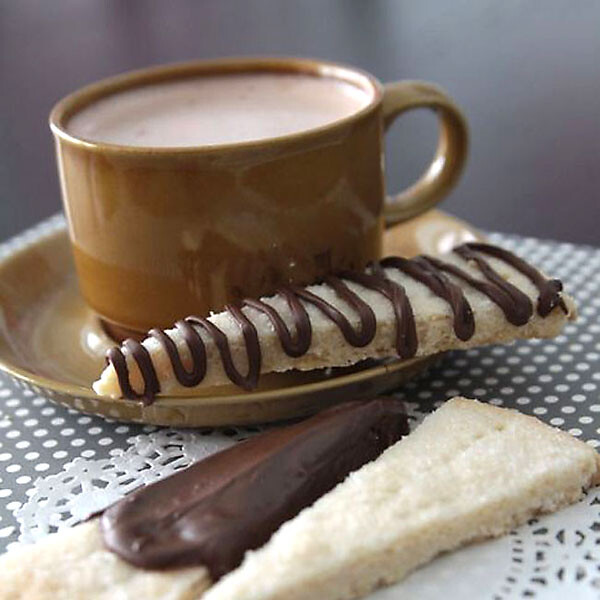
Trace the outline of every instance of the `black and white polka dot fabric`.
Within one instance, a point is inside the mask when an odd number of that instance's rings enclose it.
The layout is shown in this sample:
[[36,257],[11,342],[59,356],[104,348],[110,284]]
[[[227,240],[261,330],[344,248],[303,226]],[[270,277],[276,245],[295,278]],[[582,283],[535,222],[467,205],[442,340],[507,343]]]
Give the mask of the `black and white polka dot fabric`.
[[[234,428],[187,431],[116,423],[54,405],[46,398],[16,387],[6,376],[0,375],[0,549],[18,541],[29,542],[61,527],[72,525],[136,487],[165,476],[224,446],[253,433],[258,428]],[[600,446],[600,249],[497,234],[491,234],[491,240],[523,256],[562,280],[579,305],[579,320],[567,326],[562,336],[550,341],[531,340],[503,346],[448,353],[429,370],[394,392],[406,401],[415,422],[452,396],[461,395],[526,412],[565,430],[594,447]],[[421,600],[449,598],[557,598],[559,593],[568,598],[600,598],[600,493],[591,492],[583,502],[560,513],[539,519],[501,539],[452,553],[433,562],[398,586],[379,591],[371,597],[382,600],[417,596]]]

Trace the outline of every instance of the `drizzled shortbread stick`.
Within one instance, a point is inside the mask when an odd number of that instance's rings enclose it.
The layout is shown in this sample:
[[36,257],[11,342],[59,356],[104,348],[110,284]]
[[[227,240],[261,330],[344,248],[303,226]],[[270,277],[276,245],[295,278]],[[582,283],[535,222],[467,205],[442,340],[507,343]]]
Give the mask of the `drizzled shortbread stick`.
[[190,318],[165,332],[155,330],[140,344],[130,340],[109,352],[109,363],[93,386],[97,394],[115,397],[144,397],[150,401],[156,394],[181,391],[183,387],[208,386],[233,382],[246,389],[253,389],[261,373],[303,370],[352,365],[364,359],[397,356],[405,359],[435,354],[442,351],[510,341],[520,338],[544,338],[556,336],[567,320],[575,318],[576,310],[573,300],[563,292],[559,281],[547,279],[533,267],[505,250],[484,244],[466,244],[443,256],[411,259],[389,258],[361,273],[347,274],[328,278],[323,284],[284,290],[275,296],[245,303],[204,319]]
[[204,600],[343,600],[360,597],[380,586],[401,580],[411,571],[439,554],[470,542],[501,535],[539,513],[552,512],[580,498],[583,489],[599,481],[599,456],[591,447],[528,416],[457,397],[446,403],[409,436],[387,450],[376,460],[350,475],[343,483],[280,528],[263,548],[247,554],[241,566],[222,579],[203,596]]

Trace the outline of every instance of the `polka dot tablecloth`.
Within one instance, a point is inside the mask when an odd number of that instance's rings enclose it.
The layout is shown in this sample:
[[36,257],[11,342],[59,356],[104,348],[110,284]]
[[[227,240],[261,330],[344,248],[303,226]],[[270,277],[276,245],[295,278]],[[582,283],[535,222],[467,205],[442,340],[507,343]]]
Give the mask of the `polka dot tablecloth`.
[[[258,428],[179,430],[118,423],[68,410],[17,386],[0,374],[0,548],[30,542],[60,528],[73,525],[132,490],[171,473],[216,450],[256,432]],[[405,400],[414,423],[453,395],[462,395],[529,413],[580,438],[593,447],[600,447],[600,249],[491,233],[491,240],[525,256],[548,272],[562,279],[567,290],[577,299],[580,315],[577,322],[567,325],[562,335],[552,341],[523,341],[511,345],[448,353],[426,372],[393,393]],[[421,600],[449,598],[478,598],[496,600],[508,598],[600,598],[600,491],[592,490],[582,502],[558,513],[535,520],[499,540],[479,544],[439,558],[398,585],[374,593],[372,599],[387,600],[417,597]]]

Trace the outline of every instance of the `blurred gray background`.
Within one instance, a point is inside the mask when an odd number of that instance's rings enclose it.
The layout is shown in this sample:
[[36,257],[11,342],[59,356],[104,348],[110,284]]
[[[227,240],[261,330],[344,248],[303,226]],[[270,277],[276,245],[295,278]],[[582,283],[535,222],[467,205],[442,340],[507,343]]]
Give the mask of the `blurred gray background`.
[[[59,210],[60,201],[51,136],[47,126],[47,114],[56,100],[86,83],[115,73],[159,63],[232,55],[282,54],[320,57],[354,64],[387,81],[405,78],[421,78],[441,83],[463,108],[471,125],[472,151],[464,177],[443,208],[484,228],[596,244],[600,241],[600,0],[502,0],[243,0],[0,0],[0,240]],[[388,139],[387,167],[389,191],[399,190],[417,177],[432,155],[438,131],[433,114],[421,110],[399,119]]]

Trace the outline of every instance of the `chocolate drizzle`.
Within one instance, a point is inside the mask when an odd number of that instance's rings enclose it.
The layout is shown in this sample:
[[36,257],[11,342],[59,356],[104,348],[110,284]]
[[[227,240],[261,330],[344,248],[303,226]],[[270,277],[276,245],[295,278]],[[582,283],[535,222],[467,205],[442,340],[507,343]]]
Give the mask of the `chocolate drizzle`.
[[[148,350],[138,341],[132,339],[128,339],[123,342],[121,349],[117,347],[112,348],[107,351],[106,358],[114,367],[124,397],[133,399],[136,398],[142,398],[145,404],[151,404],[156,394],[160,391],[160,387],[154,366]],[[137,394],[130,385],[129,376],[129,372],[126,359],[126,353],[132,356],[137,364],[144,382],[144,389],[141,394]]]
[[221,330],[208,320],[200,317],[187,317],[186,322],[191,325],[197,325],[206,331],[213,339],[218,350],[226,374],[233,383],[245,390],[250,390],[256,387],[260,373],[261,363],[261,353],[257,330],[254,325],[242,311],[241,309],[233,305],[226,305],[225,309],[241,328],[246,348],[248,364],[248,370],[246,375],[242,375],[236,367],[233,361],[227,337]]
[[[414,357],[418,349],[418,339],[413,308],[404,287],[388,278],[385,270],[395,269],[426,286],[433,294],[448,303],[453,315],[453,328],[458,340],[467,341],[475,334],[475,322],[472,309],[460,286],[451,279],[460,280],[485,295],[502,310],[508,322],[516,326],[526,325],[533,313],[532,303],[527,295],[504,279],[481,255],[488,255],[509,265],[529,279],[538,288],[537,313],[544,318],[558,305],[566,314],[567,308],[561,296],[562,286],[560,281],[546,278],[532,266],[508,251],[488,244],[468,243],[454,249],[455,254],[477,267],[484,279],[476,278],[456,265],[435,257],[419,256],[411,259],[391,257],[370,265],[366,272],[347,272],[329,276],[323,281],[358,318],[358,327],[353,325],[343,311],[327,300],[305,288],[285,287],[278,293],[288,304],[293,333],[277,309],[265,301],[248,299],[239,306],[227,305],[225,310],[242,331],[247,359],[247,374],[242,374],[234,364],[227,336],[209,320],[201,317],[190,317],[175,324],[176,329],[181,333],[189,351],[190,368],[186,369],[176,344],[163,330],[154,329],[148,334],[159,342],[168,356],[176,379],[183,387],[197,386],[205,378],[207,367],[207,351],[201,332],[212,338],[219,354],[224,371],[233,383],[246,390],[252,390],[257,384],[261,369],[262,357],[258,333],[244,308],[261,312],[270,320],[285,354],[294,358],[302,356],[309,350],[312,339],[311,321],[305,304],[311,305],[337,326],[347,343],[355,347],[364,347],[372,342],[377,332],[376,318],[372,308],[346,284],[350,282],[379,293],[391,303],[396,321],[396,352],[403,359]],[[121,347],[110,348],[106,357],[115,370],[123,396],[132,399],[141,398],[148,403],[161,391],[151,356],[143,345],[132,340],[126,340]],[[139,368],[144,384],[143,393],[137,393],[131,386],[126,355],[131,356]]]
[[403,286],[386,278],[381,263],[373,263],[370,267],[373,274],[347,272],[342,275],[345,279],[382,294],[391,302],[394,312],[396,323],[396,349],[400,358],[407,359],[413,357],[416,353],[418,346],[418,342],[415,319],[410,301]]
[[464,271],[454,265],[445,263],[432,257],[426,259],[436,268],[451,274],[460,279],[487,296],[501,308],[508,321],[515,326],[522,326],[528,322],[533,312],[531,301],[527,295],[501,277],[486,263],[464,246],[456,249],[457,254],[468,260],[473,259],[489,281],[485,281],[474,278]]
[[305,354],[309,349],[312,339],[312,328],[308,314],[305,307],[291,289],[284,288],[278,293],[286,299],[291,313],[296,333],[295,340],[292,336],[285,322],[279,313],[270,305],[260,300],[249,299],[243,300],[243,306],[247,306],[255,309],[267,315],[275,329],[283,349],[286,354],[291,357],[299,357]]
[[546,317],[558,305],[566,315],[568,311],[564,301],[560,294],[563,288],[562,281],[555,279],[548,279],[534,267],[507,250],[499,247],[487,244],[474,242],[463,245],[469,249],[492,256],[505,262],[520,272],[529,279],[537,287],[539,294],[537,305],[537,312],[542,317]]
[[305,421],[258,435],[211,456],[172,476],[132,493],[106,510],[100,519],[100,527],[106,547],[137,568],[154,569],[200,565],[207,567],[214,582],[239,565],[246,551],[262,546],[277,528],[331,489],[351,472],[377,457],[386,448],[408,433],[408,420],[401,401],[395,398],[379,398],[374,400],[349,402],[324,411]]
[[335,291],[336,295],[352,308],[358,315],[360,322],[360,327],[358,331],[354,329],[344,314],[330,303],[322,298],[305,289],[299,288],[294,289],[295,294],[300,298],[313,305],[338,326],[346,341],[354,347],[363,347],[369,344],[375,336],[376,330],[376,318],[370,306],[356,295],[339,277],[329,276],[323,281]]
[[192,387],[199,384],[205,376],[207,365],[206,350],[199,333],[188,321],[182,320],[175,323],[175,327],[182,335],[190,352],[192,366],[190,370],[186,370],[176,346],[172,339],[162,330],[158,329],[153,329],[149,331],[149,337],[153,337],[159,341],[165,349],[170,359],[174,373],[178,381],[183,385],[187,387]]
[[380,263],[383,268],[395,268],[412,278],[427,286],[433,294],[447,301],[450,306],[454,316],[453,328],[456,335],[460,340],[465,341],[473,336],[475,329],[475,324],[472,310],[460,287],[452,282],[425,257],[419,256],[412,259],[397,257],[390,257],[383,259]]

